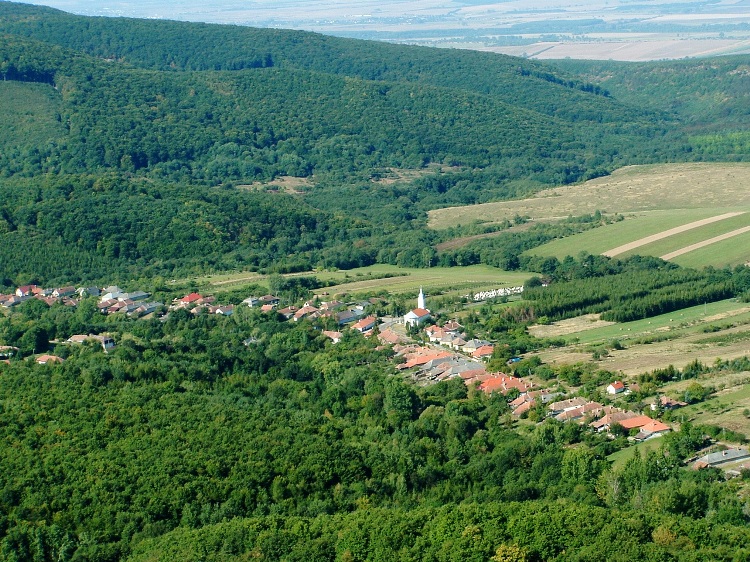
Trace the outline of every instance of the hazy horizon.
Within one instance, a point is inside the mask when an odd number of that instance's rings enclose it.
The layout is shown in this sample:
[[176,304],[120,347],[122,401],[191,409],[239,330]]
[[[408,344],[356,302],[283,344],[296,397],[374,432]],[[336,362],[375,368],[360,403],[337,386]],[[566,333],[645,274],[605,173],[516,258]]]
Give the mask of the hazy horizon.
[[433,46],[485,50],[535,58],[591,58],[627,60],[647,60],[717,55],[750,52],[750,0],[697,1],[680,4],[661,0],[507,0],[421,0],[417,2],[404,0],[356,0],[345,4],[320,0],[208,0],[200,5],[184,0],[141,1],[133,2],[90,0],[47,0],[28,3],[48,6],[81,15],[146,18],[307,30],[333,35]]

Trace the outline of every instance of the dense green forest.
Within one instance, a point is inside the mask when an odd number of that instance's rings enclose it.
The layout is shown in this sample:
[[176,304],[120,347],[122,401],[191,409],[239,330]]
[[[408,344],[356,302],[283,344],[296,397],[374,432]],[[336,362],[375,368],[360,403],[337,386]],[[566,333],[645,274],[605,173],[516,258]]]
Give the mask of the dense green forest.
[[[267,560],[488,560],[500,548],[515,548],[528,560],[613,560],[734,560],[745,555],[747,532],[742,502],[718,472],[681,471],[678,462],[703,442],[703,430],[685,425],[666,440],[665,448],[613,470],[603,458],[623,443],[552,420],[519,434],[514,426],[504,397],[471,390],[459,379],[419,389],[392,375],[391,352],[353,332],[335,347],[307,322],[291,323],[248,310],[232,318],[174,312],[167,321],[103,321],[93,307],[38,309],[27,303],[0,324],[0,337],[6,339],[29,326],[57,326],[56,336],[107,329],[119,342],[108,355],[97,344],[59,348],[66,362],[51,367],[20,359],[0,367],[1,470],[4,475],[0,506],[0,552],[5,560],[147,560],[259,558]],[[257,343],[242,345],[249,334]]]

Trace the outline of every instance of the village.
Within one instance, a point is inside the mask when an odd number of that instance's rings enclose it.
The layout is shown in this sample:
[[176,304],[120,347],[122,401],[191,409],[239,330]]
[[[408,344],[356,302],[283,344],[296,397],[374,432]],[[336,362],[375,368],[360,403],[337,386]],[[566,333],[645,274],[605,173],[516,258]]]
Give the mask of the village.
[[[514,365],[522,357],[514,357],[507,361],[508,373],[487,368],[496,349],[491,341],[467,337],[463,327],[456,318],[437,324],[421,288],[416,300],[416,307],[399,317],[379,316],[371,312],[372,307],[384,303],[384,299],[374,298],[346,303],[337,300],[321,301],[319,297],[301,304],[281,307],[282,299],[270,294],[246,297],[239,305],[217,303],[217,297],[193,292],[174,298],[170,304],[149,300],[152,295],[142,290],[125,291],[115,285],[102,288],[69,286],[47,289],[34,285],[19,286],[12,294],[0,294],[0,308],[11,309],[34,298],[50,306],[76,307],[84,299],[96,299],[96,308],[103,316],[124,315],[133,319],[157,317],[165,319],[173,312],[183,310],[193,315],[210,314],[232,317],[238,305],[257,310],[264,314],[276,314],[290,322],[311,321],[334,345],[339,343],[348,329],[368,337],[376,337],[381,345],[392,347],[395,370],[417,385],[428,385],[456,378],[484,393],[502,395],[508,402],[512,418],[540,422],[549,417],[559,422],[585,425],[590,431],[606,434],[609,438],[624,437],[635,444],[659,437],[673,430],[670,425],[659,420],[657,414],[687,406],[684,402],[660,395],[650,406],[652,416],[610,403],[639,390],[637,383],[626,384],[621,380],[614,380],[601,389],[607,400],[599,401],[573,395],[560,387],[546,388],[530,378],[512,375]],[[742,448],[723,454],[711,452],[695,460],[695,469],[728,464],[730,472],[750,454]],[[67,339],[50,343],[77,346],[91,341],[108,353],[117,343],[108,333],[98,334],[71,334]],[[524,287],[507,287],[466,296],[472,302],[521,294]],[[33,359],[39,365],[52,365],[64,362],[63,357],[43,352]],[[7,363],[20,353],[17,347],[0,344],[0,361]],[[255,337],[244,339],[245,346],[260,343]]]

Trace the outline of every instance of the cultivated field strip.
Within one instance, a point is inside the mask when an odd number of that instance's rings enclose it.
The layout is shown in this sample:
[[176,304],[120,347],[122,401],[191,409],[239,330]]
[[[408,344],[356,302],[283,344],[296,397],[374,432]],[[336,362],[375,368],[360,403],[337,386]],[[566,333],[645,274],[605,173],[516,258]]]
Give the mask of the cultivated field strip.
[[603,252],[603,255],[613,257],[652,243],[690,230],[698,228],[744,214],[744,212],[730,212],[696,221],[673,228],[653,235],[648,236]]
[[[642,238],[603,252],[603,255],[610,257],[616,256],[657,241],[678,234],[716,222],[744,214],[744,212],[731,212],[688,223],[662,232]],[[679,253],[674,255],[680,255]]]
[[661,259],[668,260],[690,252],[716,243],[745,233],[750,231],[750,226],[748,226],[705,240],[677,250],[661,256]]

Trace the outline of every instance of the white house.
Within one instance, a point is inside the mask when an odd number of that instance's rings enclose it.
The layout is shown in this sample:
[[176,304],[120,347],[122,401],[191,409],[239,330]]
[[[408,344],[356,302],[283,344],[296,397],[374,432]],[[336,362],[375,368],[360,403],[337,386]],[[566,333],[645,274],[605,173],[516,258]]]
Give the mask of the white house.
[[615,381],[607,386],[606,390],[608,394],[615,395],[621,393],[625,391],[625,386],[623,382],[618,380],[619,381]]

